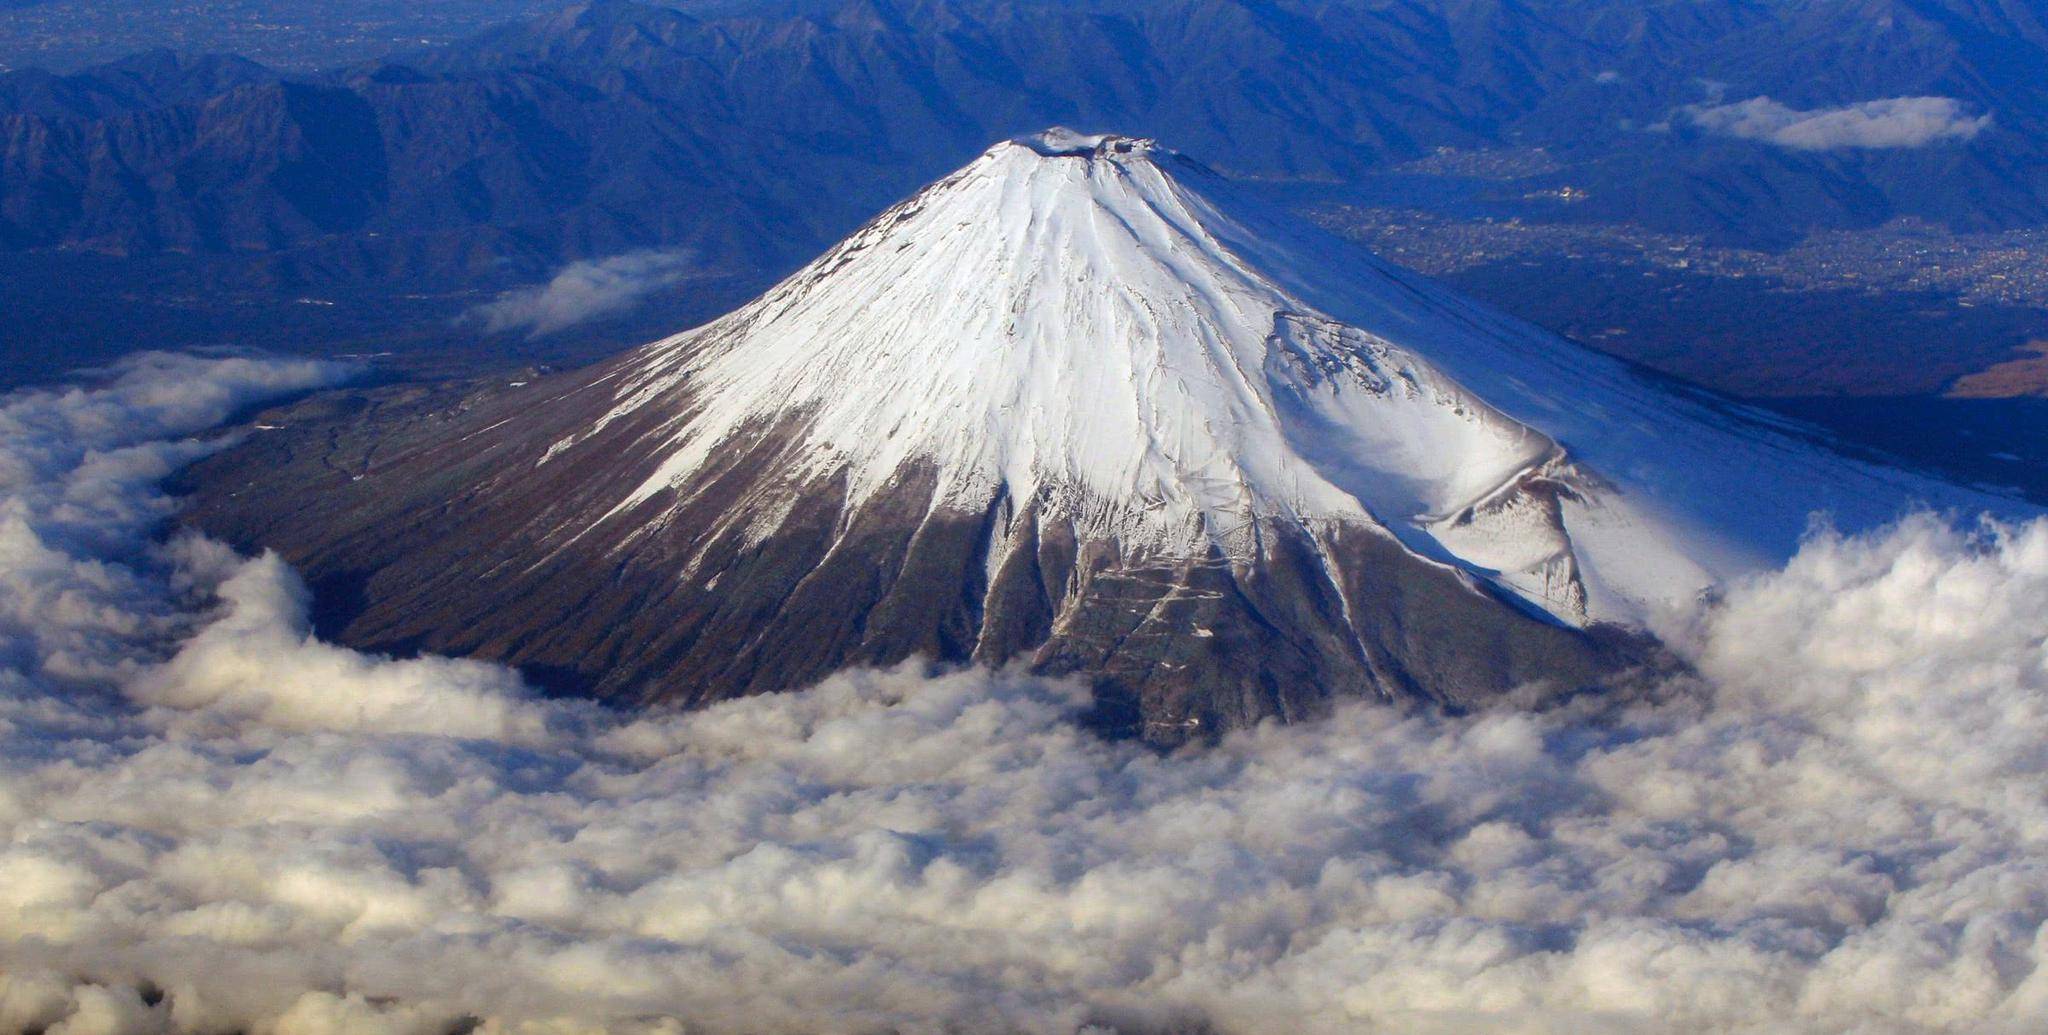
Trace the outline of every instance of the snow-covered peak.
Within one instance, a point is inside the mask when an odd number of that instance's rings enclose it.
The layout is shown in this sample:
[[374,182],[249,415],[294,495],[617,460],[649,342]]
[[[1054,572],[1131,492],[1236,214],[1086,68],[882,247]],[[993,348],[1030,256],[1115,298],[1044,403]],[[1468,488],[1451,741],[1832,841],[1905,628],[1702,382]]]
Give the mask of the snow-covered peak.
[[1020,136],[997,146],[997,150],[1010,146],[1021,146],[1042,157],[1106,157],[1139,160],[1145,159],[1160,148],[1154,140],[1110,134],[1086,134],[1061,126],[1055,126],[1041,132]]
[[1340,525],[1384,531],[1421,557],[1487,578],[1563,619],[1635,621],[1793,548],[1813,500],[1891,515],[1919,484],[1855,465],[1736,415],[1674,395],[1621,366],[1412,279],[1310,228],[1235,197],[1228,184],[1144,140],[1055,129],[995,146],[966,167],[892,209],[751,304],[713,323],[651,345],[610,381],[617,403],[592,431],[556,445],[553,458],[623,417],[655,407],[668,436],[660,469],[610,509],[612,521],[671,490],[684,491],[729,442],[771,426],[794,428],[785,465],[796,478],[841,480],[855,507],[919,466],[936,472],[935,506],[984,512],[998,500],[1039,500],[1087,537],[1113,540],[1130,551],[1257,560],[1266,523],[1285,522],[1319,536]]
[[[998,146],[957,174],[898,206],[754,303],[709,326],[653,346],[630,378],[618,414],[688,390],[690,418],[678,424],[672,459],[621,508],[688,479],[726,439],[751,423],[801,414],[808,433],[801,463],[847,477],[857,502],[917,460],[938,466],[941,503],[978,508],[998,489],[1019,500],[1050,492],[1064,497],[1090,531],[1141,548],[1182,551],[1216,545],[1237,556],[1255,549],[1254,517],[1375,523],[1445,513],[1484,497],[1555,451],[1549,439],[1495,413],[1406,350],[1330,320],[1242,262],[1208,228],[1217,215],[1151,160],[1079,162],[1029,146]],[[1132,158],[1143,154],[1127,137],[1078,138],[1053,132],[1043,142]]]

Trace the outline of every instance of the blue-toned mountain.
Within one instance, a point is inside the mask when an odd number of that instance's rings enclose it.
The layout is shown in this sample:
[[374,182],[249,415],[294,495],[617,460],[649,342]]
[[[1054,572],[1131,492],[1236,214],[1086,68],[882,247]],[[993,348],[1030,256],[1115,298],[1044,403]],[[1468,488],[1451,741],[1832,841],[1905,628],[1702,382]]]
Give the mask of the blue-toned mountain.
[[[566,261],[648,248],[687,249],[720,283],[703,314],[736,301],[992,140],[1052,123],[1125,129],[1204,156],[1220,171],[1282,198],[1380,195],[1390,179],[1427,188],[1474,175],[1433,176],[1443,154],[1527,157],[1479,171],[1491,214],[1608,222],[1754,245],[1779,245],[1817,228],[1857,228],[1912,216],[1971,230],[2048,224],[2048,31],[2036,4],[1982,0],[1707,0],[1647,5],[1628,0],[1322,2],[1314,0],[732,0],[661,7],[600,0],[463,41],[318,75],[284,75],[233,59],[150,56],[69,76],[30,72],[0,76],[0,263],[12,255],[116,256],[101,298],[149,284],[152,294],[364,297],[370,314],[395,295],[469,297],[533,279]],[[68,264],[27,262],[9,276],[82,277]]]

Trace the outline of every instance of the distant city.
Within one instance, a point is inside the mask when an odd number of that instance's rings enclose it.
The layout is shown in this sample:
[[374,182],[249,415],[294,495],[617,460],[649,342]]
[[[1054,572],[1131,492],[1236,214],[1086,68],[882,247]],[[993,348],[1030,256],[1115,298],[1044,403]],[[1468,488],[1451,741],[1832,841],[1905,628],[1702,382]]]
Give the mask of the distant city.
[[36,67],[66,72],[158,47],[189,53],[232,53],[285,70],[320,69],[453,41],[490,25],[561,8],[547,0],[419,0],[334,3],[329,0],[234,0],[158,3],[141,0],[0,0],[0,72]]
[[[1575,189],[1568,184],[1544,189],[1552,215],[1518,204],[1521,215],[1486,216],[1414,206],[1324,202],[1301,207],[1308,218],[1410,269],[1456,284],[1495,305],[1614,354],[1735,394],[1763,397],[1942,393],[1964,385],[1972,395],[2037,395],[2048,383],[2034,354],[2014,350],[2048,338],[2048,229],[1965,232],[1906,217],[1865,229],[1817,230],[1781,250],[1725,244],[1704,235],[1658,231],[1625,222],[1571,222],[1566,208]],[[1528,158],[1464,154],[1427,159],[1435,174],[1477,179],[1475,168],[1514,162],[1526,174]]]
[[1527,260],[1631,259],[1649,267],[1730,278],[1767,277],[1787,291],[1854,290],[1872,293],[1932,291],[1955,295],[1960,305],[2048,306],[2048,230],[2033,228],[1991,233],[1956,232],[1918,220],[1902,219],[1868,230],[1817,231],[1798,244],[1780,251],[1713,245],[1704,236],[1662,233],[1624,224],[1586,224],[1525,220],[1521,218],[1464,220],[1415,209],[1328,204],[1309,213],[1324,226],[1366,243],[1388,258],[1424,273],[1442,275],[1492,263]]

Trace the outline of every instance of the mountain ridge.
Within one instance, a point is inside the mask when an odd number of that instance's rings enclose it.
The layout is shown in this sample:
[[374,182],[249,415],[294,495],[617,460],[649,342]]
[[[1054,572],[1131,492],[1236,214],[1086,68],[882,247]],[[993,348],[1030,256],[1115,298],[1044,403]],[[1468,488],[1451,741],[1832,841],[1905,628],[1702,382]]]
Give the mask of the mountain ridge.
[[[2048,58],[2048,34],[2024,9],[1963,2],[1645,5],[1609,0],[1537,5],[1408,0],[1337,6],[1298,0],[1102,0],[1083,5],[1003,0],[777,3],[749,0],[670,10],[617,3],[568,11],[450,44],[307,74],[157,56],[71,76],[0,74],[0,259],[23,319],[1,330],[0,378],[53,375],[47,343],[109,359],[125,334],[184,346],[250,342],[295,351],[402,351],[415,369],[477,371],[488,354],[577,363],[743,301],[911,190],[971,159],[988,141],[1060,123],[1115,127],[1202,154],[1222,172],[1291,207],[1416,205],[1437,216],[1701,236],[1709,247],[1780,248],[1818,231],[1866,232],[1909,217],[1963,231],[2048,225],[2048,90],[2034,73]],[[670,307],[637,306],[589,336],[484,334],[452,322],[490,296],[542,283],[570,265],[653,249],[686,253],[702,300]],[[1950,105],[1963,128],[1910,147],[1799,149],[1697,113],[1767,100],[1765,121],[1855,113],[1859,104],[1903,98]],[[2037,312],[1951,311],[1960,325],[1942,374],[1964,374],[2015,343],[1996,339]],[[1841,297],[1846,319],[1874,319],[1885,304]],[[1916,317],[1893,335],[1940,335],[1939,322]],[[1577,310],[1558,323],[1577,329],[1597,316]]]
[[[718,250],[733,259],[778,267],[850,230],[861,215],[972,156],[986,140],[1059,122],[1117,125],[1207,155],[1225,172],[1245,179],[1339,182],[1442,146],[1546,145],[1571,162],[1589,214],[1681,230],[1781,237],[1786,229],[1871,224],[1905,214],[1975,226],[2037,224],[2048,218],[2048,192],[2029,149],[2048,120],[2048,91],[2014,70],[2048,53],[2048,32],[2024,14],[1892,4],[1878,39],[1858,11],[1852,40],[1826,30],[1851,15],[1825,3],[1790,13],[1738,6],[1719,12],[1629,9],[1583,0],[1583,24],[1509,7],[1458,8],[1414,0],[1371,10],[1188,0],[1068,5],[952,0],[907,4],[730,5],[697,15],[618,0],[601,0],[459,43],[312,76],[287,76],[228,59],[141,58],[58,79],[33,71],[0,76],[0,115],[9,125],[7,175],[0,175],[0,242],[10,247],[293,249],[327,236],[547,228],[572,254],[718,239],[707,220],[805,228],[792,250],[743,245],[746,233],[725,234]],[[261,177],[263,166],[197,162],[201,140],[271,148],[238,116],[207,117],[204,103],[241,84],[277,81],[346,93],[373,112],[378,132],[318,162],[331,179],[358,167],[388,169],[389,192],[359,191],[340,210],[269,240],[208,231],[205,222],[230,216],[192,197],[237,192],[283,210],[313,204],[310,194]],[[1659,134],[1641,128],[1701,101],[1702,78],[1733,99],[1763,95],[1808,108],[1920,93],[1953,96],[1994,117],[1986,136],[1967,147],[1811,154],[1669,126]],[[187,209],[190,233],[148,228],[95,184],[114,177],[157,196],[146,211]],[[1748,41],[1783,35],[1835,72],[1817,82],[1763,64]],[[205,125],[108,149],[108,124],[145,111]],[[693,216],[664,187],[680,175],[729,201]],[[409,198],[452,190],[463,202],[425,220]],[[636,234],[620,217],[635,206],[663,216]],[[787,188],[750,176],[748,160],[769,162]],[[833,208],[808,222],[795,200],[808,196]],[[1875,65],[1828,55],[1872,52],[1893,56]],[[1929,177],[1981,188],[1929,193]],[[542,168],[576,173],[547,190]],[[843,202],[812,186],[854,187]],[[605,122],[635,129],[615,136],[596,129]]]

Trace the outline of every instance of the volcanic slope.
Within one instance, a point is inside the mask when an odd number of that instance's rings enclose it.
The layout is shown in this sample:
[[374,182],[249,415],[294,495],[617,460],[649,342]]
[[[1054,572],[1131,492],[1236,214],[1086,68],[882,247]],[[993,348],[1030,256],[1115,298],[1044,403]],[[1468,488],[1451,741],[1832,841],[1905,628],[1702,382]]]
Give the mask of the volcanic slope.
[[360,646],[479,655],[517,663],[562,686],[623,700],[690,704],[799,686],[847,664],[889,664],[913,655],[1076,674],[1096,684],[1102,724],[1167,743],[1261,720],[1317,715],[1335,693],[1474,704],[1530,682],[1568,691],[1645,656],[1643,629],[1727,581],[1788,557],[1815,511],[1850,529],[1881,523],[1913,505],[2014,510],[2019,505],[1836,454],[1803,429],[1637,371],[1463,299],[1245,197],[1194,161],[1144,140],[1055,130],[1005,143],[895,207],[741,310],[592,369],[478,393],[453,406],[390,409],[404,419],[310,419],[261,437],[198,472],[197,522],[238,542],[278,547],[328,594],[341,637]]

